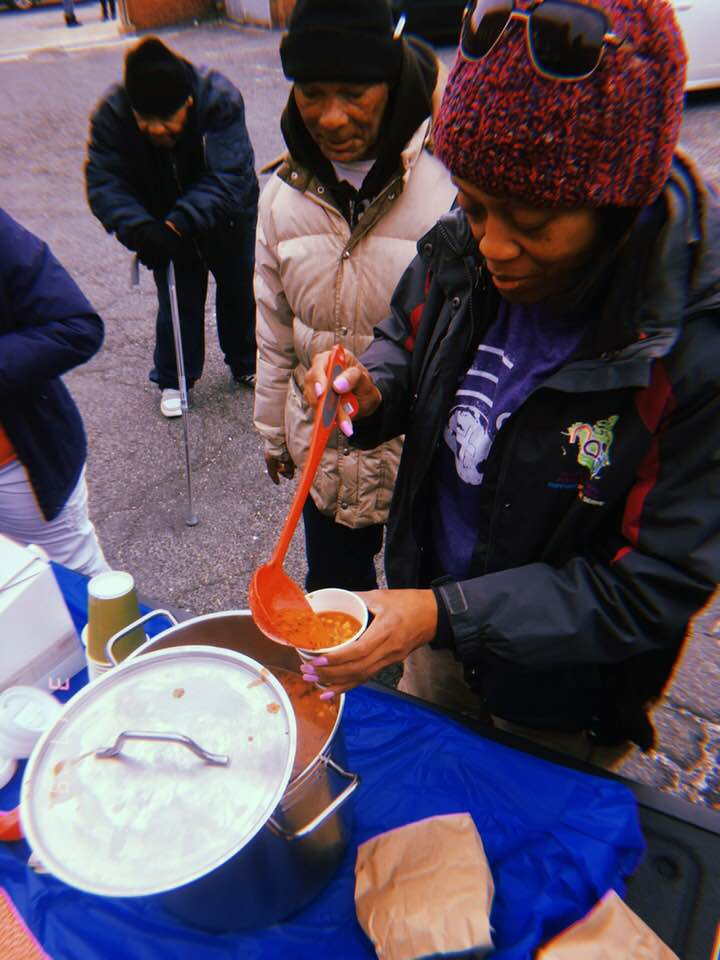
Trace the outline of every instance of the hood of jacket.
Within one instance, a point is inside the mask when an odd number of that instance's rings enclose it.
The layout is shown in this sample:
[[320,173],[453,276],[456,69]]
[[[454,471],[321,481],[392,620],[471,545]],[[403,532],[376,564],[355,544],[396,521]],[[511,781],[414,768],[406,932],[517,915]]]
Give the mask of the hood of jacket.
[[[360,199],[373,199],[397,171],[401,154],[412,134],[433,113],[433,98],[439,75],[439,63],[432,50],[422,42],[414,38],[403,42],[403,57],[398,81],[391,90],[379,137],[381,149],[358,194]],[[329,187],[341,210],[345,205],[344,187],[338,183],[332,163],[324,156],[305,126],[291,91],[287,104],[281,119],[281,129],[291,157]]]

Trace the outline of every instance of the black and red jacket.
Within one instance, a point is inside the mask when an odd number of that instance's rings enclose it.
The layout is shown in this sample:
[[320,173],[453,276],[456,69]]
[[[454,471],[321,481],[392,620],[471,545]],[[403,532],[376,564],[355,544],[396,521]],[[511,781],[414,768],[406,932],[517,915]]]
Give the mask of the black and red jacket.
[[[680,651],[690,617],[707,602],[720,578],[720,208],[687,159],[677,156],[660,204],[661,218],[643,217],[601,274],[600,311],[581,352],[532,393],[498,433],[485,466],[482,494],[489,521],[488,535],[476,544],[469,579],[436,585],[446,637],[492,714],[535,727],[564,730],[591,728],[605,732],[609,740],[629,737],[647,748],[653,740],[644,706],[661,692]],[[391,588],[427,586],[430,580],[429,488],[431,468],[456,388],[497,305],[497,293],[485,282],[483,266],[461,210],[446,215],[418,244],[418,254],[395,291],[392,316],[377,328],[374,342],[362,357],[384,398],[378,413],[356,425],[356,441],[366,447],[405,432],[406,439],[388,526],[385,569]]]

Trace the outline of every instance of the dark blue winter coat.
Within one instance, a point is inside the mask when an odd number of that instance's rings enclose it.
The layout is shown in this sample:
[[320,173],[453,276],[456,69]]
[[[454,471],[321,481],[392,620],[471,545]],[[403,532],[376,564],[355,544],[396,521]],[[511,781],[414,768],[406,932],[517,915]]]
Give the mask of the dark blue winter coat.
[[0,421],[27,472],[44,517],[50,521],[59,514],[78,481],[86,456],[86,439],[79,411],[60,377],[63,373],[88,360],[99,348],[103,339],[102,321],[70,276],[53,255],[46,244],[0,210]]
[[183,134],[173,151],[156,148],[138,128],[124,87],[116,84],[100,103],[91,118],[86,171],[87,196],[92,211],[110,233],[114,233],[125,246],[135,250],[133,235],[138,226],[156,220],[171,219],[185,235],[198,239],[242,213],[253,213],[257,208],[258,184],[254,168],[254,154],[246,128],[243,98],[235,86],[218,71],[196,68],[187,62],[191,82],[193,102]]

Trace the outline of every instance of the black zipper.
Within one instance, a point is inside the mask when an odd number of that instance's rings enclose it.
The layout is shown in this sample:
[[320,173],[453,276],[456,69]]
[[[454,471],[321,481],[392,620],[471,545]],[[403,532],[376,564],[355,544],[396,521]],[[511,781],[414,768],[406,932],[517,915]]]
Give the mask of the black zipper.
[[179,176],[177,165],[177,161],[174,152],[170,152],[170,161],[172,170],[178,193],[181,197],[184,193],[184,192]]
[[517,423],[502,455],[501,467],[499,473],[488,526],[488,538],[483,573],[487,574],[494,543],[496,530],[498,522],[499,504],[507,475],[512,454],[518,433]]
[[[468,287],[469,293],[467,299],[469,304],[470,322],[469,327],[471,340],[475,328],[474,301],[473,293],[477,284],[482,283],[481,290],[484,290],[484,277],[480,271],[475,271],[471,268],[468,256],[463,256],[462,261],[468,280]],[[441,335],[435,332],[429,342],[424,361],[418,376],[417,383],[412,405],[414,407],[428,366],[432,358],[434,345],[438,342],[440,336],[444,336],[452,320],[452,316],[443,330]],[[442,223],[438,221],[437,230],[445,240],[447,245],[451,248],[456,255],[461,256],[461,252],[457,249]],[[465,353],[469,341],[465,345]]]

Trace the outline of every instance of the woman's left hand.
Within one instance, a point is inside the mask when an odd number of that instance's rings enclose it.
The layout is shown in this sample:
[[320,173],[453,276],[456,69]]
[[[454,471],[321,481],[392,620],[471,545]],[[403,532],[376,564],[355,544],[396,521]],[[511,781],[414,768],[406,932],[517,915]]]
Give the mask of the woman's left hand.
[[365,682],[383,668],[403,660],[415,649],[432,640],[437,630],[437,604],[432,590],[406,589],[402,590],[379,590],[359,594],[366,603],[374,618],[362,637],[342,650],[321,655],[300,668],[307,678],[339,693]]

